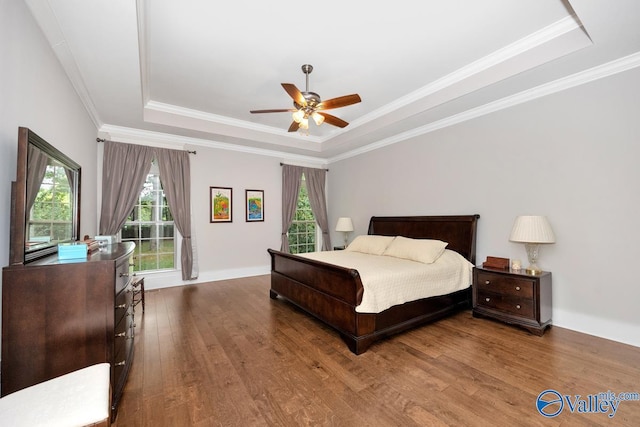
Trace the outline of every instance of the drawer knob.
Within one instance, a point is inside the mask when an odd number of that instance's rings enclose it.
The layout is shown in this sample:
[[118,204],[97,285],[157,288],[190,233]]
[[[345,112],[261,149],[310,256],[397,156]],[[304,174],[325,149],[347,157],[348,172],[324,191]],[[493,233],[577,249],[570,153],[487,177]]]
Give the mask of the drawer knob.
[[490,298],[488,297],[486,298],[485,299],[486,302],[490,302]]
[[126,332],[123,332],[116,334],[115,337],[124,337],[126,336]]
[[518,303],[516,306],[517,309],[521,309],[521,307]]
[[485,285],[490,285],[491,281],[490,283],[490,280],[486,280],[485,283]]
[[127,272],[128,273],[121,272],[119,275],[119,277],[129,277],[129,273]]
[[115,308],[118,309],[125,309],[127,306],[126,302],[125,304],[121,304],[116,306]]
[[124,360],[119,362],[118,362],[113,365],[115,366],[124,366],[126,365],[126,361]]
[[517,286],[515,287],[516,291],[520,291],[521,290],[520,286]]

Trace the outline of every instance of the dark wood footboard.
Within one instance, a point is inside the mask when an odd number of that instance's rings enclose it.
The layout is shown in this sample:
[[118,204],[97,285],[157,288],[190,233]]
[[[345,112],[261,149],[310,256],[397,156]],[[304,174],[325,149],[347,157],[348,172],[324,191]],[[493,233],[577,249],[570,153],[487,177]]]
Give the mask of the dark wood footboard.
[[355,307],[360,304],[364,290],[357,270],[341,267],[269,249],[271,257],[271,298],[280,295],[339,331],[345,333],[353,335],[357,334],[357,327],[355,319]]
[[[356,354],[362,354],[376,341],[405,330],[436,320],[460,310],[471,308],[471,288],[445,295],[418,300],[395,306],[380,313],[357,313],[356,308],[361,302],[364,290],[359,273],[355,270],[338,266],[269,249],[271,260],[271,285],[270,296],[273,300],[280,296],[337,330],[352,352]],[[475,259],[475,238],[478,215],[465,216],[411,217],[372,217],[369,229],[370,234],[399,235],[416,238],[432,238],[449,242],[449,248],[462,254],[473,263]],[[395,228],[401,232],[394,234]]]

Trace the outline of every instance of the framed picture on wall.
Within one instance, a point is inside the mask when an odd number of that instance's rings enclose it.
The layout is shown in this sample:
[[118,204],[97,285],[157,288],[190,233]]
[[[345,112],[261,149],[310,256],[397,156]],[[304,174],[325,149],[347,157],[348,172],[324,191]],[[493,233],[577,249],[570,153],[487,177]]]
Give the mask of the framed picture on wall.
[[232,188],[224,187],[216,187],[212,186],[210,189],[210,223],[228,222],[232,222]]
[[246,222],[255,222],[264,221],[264,190],[248,190],[248,188],[245,192],[246,220]]

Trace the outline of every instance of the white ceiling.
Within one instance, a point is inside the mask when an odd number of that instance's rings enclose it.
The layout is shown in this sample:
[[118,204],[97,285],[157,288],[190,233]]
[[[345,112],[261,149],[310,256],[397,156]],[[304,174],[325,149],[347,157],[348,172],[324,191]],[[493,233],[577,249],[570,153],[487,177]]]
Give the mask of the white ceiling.
[[[406,139],[640,65],[640,3],[636,0],[441,0],[351,1],[325,0],[321,2],[238,0],[217,3],[209,0],[25,0],[103,137],[125,142],[149,141],[170,146],[199,145],[326,161],[332,161]],[[314,65],[309,88],[326,99],[353,93],[359,93],[363,102],[329,112],[351,123],[344,130],[327,124],[318,127],[311,123],[308,133],[288,133],[291,113],[249,114],[250,109],[292,108],[292,102],[279,83],[292,83],[304,91],[306,79],[300,68],[305,63]]]

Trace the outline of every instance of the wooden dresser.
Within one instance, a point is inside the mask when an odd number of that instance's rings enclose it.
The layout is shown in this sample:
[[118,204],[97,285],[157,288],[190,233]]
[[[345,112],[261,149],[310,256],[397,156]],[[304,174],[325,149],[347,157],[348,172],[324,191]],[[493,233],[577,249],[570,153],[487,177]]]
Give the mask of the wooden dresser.
[[538,275],[530,275],[523,272],[503,271],[476,267],[474,271],[473,290],[473,317],[489,317],[508,323],[518,325],[537,335],[542,335],[547,327],[551,325],[552,305],[551,272],[543,272]]
[[133,317],[131,276],[128,269],[135,245],[130,242],[111,245],[80,260],[59,260],[57,254],[23,265],[10,266],[3,269],[2,292],[2,336],[1,391],[2,396],[58,376],[98,363],[111,363],[112,419],[115,415],[133,357],[134,321]]

